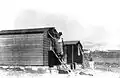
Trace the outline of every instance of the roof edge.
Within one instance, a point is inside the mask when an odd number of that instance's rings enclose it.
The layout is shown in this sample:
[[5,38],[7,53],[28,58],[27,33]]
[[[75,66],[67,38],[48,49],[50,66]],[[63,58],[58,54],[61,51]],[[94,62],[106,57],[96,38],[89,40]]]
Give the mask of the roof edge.
[[48,31],[50,29],[55,29],[56,31],[55,27],[45,27],[41,28],[33,28],[25,29],[21,29],[7,30],[2,30],[0,31],[0,35],[4,35],[13,34],[20,34],[31,33],[35,33],[33,32],[38,33],[43,33],[44,31]]

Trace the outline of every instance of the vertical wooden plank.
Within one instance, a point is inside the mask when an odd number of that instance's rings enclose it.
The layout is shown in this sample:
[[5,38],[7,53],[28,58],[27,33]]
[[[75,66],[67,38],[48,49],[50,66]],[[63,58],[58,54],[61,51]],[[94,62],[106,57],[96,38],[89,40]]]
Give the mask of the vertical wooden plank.
[[64,46],[64,51],[65,57],[64,60],[66,64],[67,62],[67,58],[68,57],[67,53],[68,55],[67,50],[67,46]]
[[72,65],[74,61],[74,45],[72,45]]
[[50,40],[49,40],[47,31],[45,32],[44,33],[43,46],[43,65],[48,66],[48,52],[50,49]]

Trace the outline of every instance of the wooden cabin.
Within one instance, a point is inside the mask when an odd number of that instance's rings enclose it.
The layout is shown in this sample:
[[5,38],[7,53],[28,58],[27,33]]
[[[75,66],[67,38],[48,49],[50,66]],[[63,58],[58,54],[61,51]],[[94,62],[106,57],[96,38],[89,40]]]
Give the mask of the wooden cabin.
[[81,43],[79,42],[81,41],[64,41],[64,53],[65,59],[63,60],[65,60],[67,64],[75,64],[73,63],[82,64],[83,62],[83,47]]
[[29,29],[25,29],[9,30],[4,30],[0,31],[0,65],[10,65],[27,66],[48,66],[59,65],[60,63],[59,61],[51,50],[52,49],[56,52],[60,52],[58,51],[57,50],[56,44],[58,44],[58,42],[57,42],[59,39],[61,34],[57,32],[55,28],[53,27],[49,27],[47,28],[41,28]]

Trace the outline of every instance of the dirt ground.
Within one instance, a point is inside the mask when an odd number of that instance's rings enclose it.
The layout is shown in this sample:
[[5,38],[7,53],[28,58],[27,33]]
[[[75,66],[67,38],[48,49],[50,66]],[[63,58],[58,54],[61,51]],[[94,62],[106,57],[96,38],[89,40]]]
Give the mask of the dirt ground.
[[[0,70],[0,78],[57,78],[55,77],[64,78],[74,78],[72,77],[77,78],[81,78],[79,77],[84,78],[108,78],[106,77],[113,78],[120,78],[120,73],[117,72],[105,71],[98,69],[100,70],[96,69],[98,70],[94,69],[96,70],[86,69],[81,69],[83,70],[79,70],[81,71],[85,73],[86,74],[72,73],[68,74],[64,74],[52,73],[54,72],[50,73],[41,74],[39,73],[35,73],[27,72],[19,71],[5,70]],[[92,76],[88,74],[90,74],[94,75]]]

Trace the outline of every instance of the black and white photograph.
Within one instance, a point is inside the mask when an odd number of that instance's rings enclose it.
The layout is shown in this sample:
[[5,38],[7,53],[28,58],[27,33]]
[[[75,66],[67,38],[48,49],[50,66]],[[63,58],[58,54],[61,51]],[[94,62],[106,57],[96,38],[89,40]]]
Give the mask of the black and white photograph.
[[120,78],[120,0],[0,0],[0,78]]

